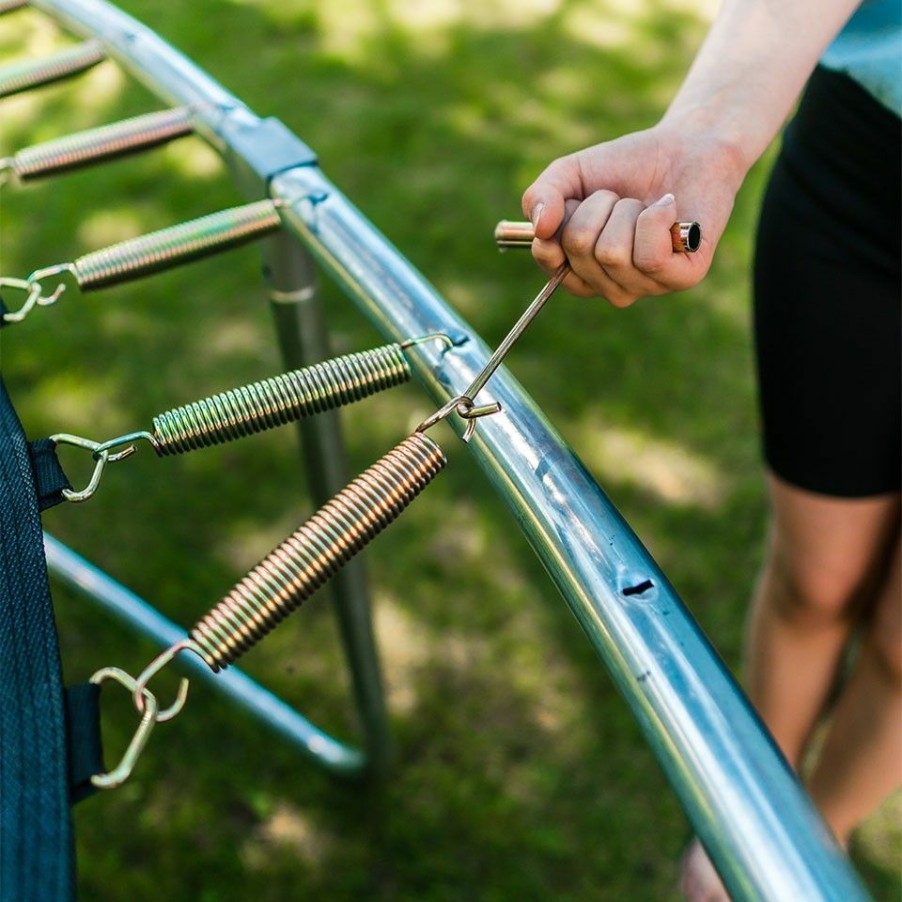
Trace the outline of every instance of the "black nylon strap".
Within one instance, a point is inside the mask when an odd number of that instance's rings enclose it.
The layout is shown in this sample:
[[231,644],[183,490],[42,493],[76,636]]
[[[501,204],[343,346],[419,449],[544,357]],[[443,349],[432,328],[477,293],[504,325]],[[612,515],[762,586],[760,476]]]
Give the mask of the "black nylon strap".
[[37,491],[39,511],[41,511],[60,503],[64,500],[62,493],[63,489],[71,489],[71,484],[63,471],[56,454],[56,443],[48,438],[30,443],[28,447],[32,465],[35,485]]
[[31,464],[25,437],[3,383],[0,378],[0,883],[4,899],[67,902],[74,897],[74,869],[61,667],[50,598],[42,535]]
[[94,794],[98,790],[91,783],[90,779],[93,775],[105,772],[102,751],[99,708],[100,686],[88,683],[68,687],[65,691],[65,707],[68,742],[68,771],[71,803],[76,803]]

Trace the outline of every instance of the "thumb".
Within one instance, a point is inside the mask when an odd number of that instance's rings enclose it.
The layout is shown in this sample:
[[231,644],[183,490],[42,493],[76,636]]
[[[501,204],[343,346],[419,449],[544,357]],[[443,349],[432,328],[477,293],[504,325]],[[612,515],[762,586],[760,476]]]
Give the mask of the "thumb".
[[579,196],[572,183],[573,179],[564,158],[553,163],[527,188],[522,197],[522,210],[532,223],[536,237],[542,239],[552,239],[564,222],[566,213],[566,200]]

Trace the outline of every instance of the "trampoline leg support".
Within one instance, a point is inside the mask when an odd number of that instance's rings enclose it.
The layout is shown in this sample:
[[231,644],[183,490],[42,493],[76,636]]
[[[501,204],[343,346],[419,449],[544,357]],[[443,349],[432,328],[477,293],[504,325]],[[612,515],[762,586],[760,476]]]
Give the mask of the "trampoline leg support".
[[[365,770],[369,777],[382,778],[388,773],[392,758],[392,744],[376,643],[373,630],[370,597],[363,559],[358,555],[334,575],[330,584],[343,645],[350,672],[354,698],[361,726],[366,754]],[[263,245],[266,273],[278,339],[286,366],[293,369],[310,366],[330,357],[324,311],[318,288],[315,263],[297,239],[286,233],[276,233]],[[338,411],[331,411],[297,421],[312,500],[316,506],[321,506],[345,486],[350,478]]]

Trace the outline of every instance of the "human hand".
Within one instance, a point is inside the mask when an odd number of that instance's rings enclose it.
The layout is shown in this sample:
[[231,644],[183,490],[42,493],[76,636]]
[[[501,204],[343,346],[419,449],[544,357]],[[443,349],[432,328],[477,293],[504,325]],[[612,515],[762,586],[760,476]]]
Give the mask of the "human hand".
[[[532,246],[533,255],[541,267],[550,273],[566,260],[573,270],[563,284],[570,292],[581,297],[602,296],[616,306],[627,306],[641,297],[685,289],[697,284],[709,270],[714,250],[729,217],[744,170],[733,148],[673,124],[661,125],[592,147],[553,161],[523,195],[523,210],[533,223],[536,236]],[[699,221],[703,239],[697,254],[673,253],[669,227],[678,219]]]

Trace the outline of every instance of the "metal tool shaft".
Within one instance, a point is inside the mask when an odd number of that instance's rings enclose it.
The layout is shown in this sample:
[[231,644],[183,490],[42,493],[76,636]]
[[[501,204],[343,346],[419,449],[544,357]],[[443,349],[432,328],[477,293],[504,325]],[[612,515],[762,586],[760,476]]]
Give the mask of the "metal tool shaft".
[[485,385],[513,346],[522,335],[564,279],[570,270],[569,265],[565,263],[558,268],[543,288],[522,315],[473,381],[462,395],[472,400]]
[[[532,223],[528,221],[511,221],[503,220],[496,225],[495,234],[496,244],[502,248],[528,248],[531,244],[535,237],[534,229]],[[680,221],[674,223],[670,228],[673,251],[680,253],[693,253],[698,250],[701,244],[701,228],[698,222]]]
[[[565,262],[556,271],[514,326],[467,389],[463,396],[472,400],[485,385],[507,354],[570,271],[570,265]],[[495,232],[496,244],[500,247],[526,248],[530,246],[535,236],[533,225],[528,221],[504,221],[498,223]],[[701,228],[697,222],[675,222],[671,228],[673,252],[693,253],[699,248],[701,240]]]

